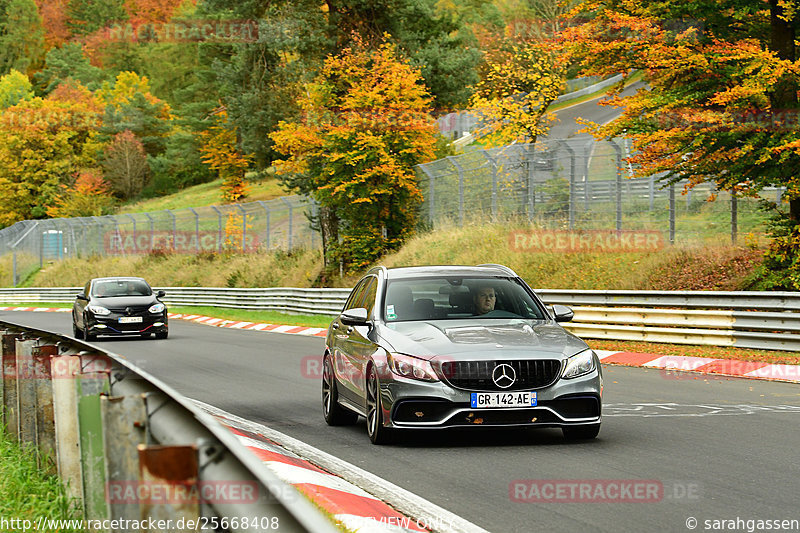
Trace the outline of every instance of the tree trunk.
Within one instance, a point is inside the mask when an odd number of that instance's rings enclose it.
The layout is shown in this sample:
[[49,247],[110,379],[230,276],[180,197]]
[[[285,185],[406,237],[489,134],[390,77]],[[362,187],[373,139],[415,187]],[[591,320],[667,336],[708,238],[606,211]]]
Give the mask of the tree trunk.
[[797,225],[800,225],[800,198],[796,198],[798,199],[793,199],[789,201],[790,210],[789,215],[792,222]]
[[318,215],[323,248],[323,252],[324,266],[326,270],[331,266],[329,263],[329,252],[331,244],[338,242],[338,231],[339,219],[334,209],[327,206],[320,206]]
[[[775,51],[780,59],[795,61],[795,32],[792,19],[787,21],[781,18],[784,14],[784,8],[780,5],[780,0],[770,0],[770,50]],[[795,109],[798,103],[797,94],[798,86],[792,74],[787,74],[775,84],[774,90],[771,100],[773,113],[787,109]]]

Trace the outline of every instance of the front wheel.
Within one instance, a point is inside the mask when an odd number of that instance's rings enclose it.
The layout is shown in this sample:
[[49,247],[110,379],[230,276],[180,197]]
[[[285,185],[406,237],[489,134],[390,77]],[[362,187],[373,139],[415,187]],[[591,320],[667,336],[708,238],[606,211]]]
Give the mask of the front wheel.
[[83,338],[87,341],[91,342],[96,340],[97,336],[93,334],[90,334],[89,331],[88,321],[85,317],[84,319],[84,323]]
[[73,318],[73,337],[81,341],[84,337],[83,331],[78,327],[76,323]]
[[367,429],[368,435],[372,443],[377,445],[384,444],[391,442],[392,438],[390,429],[384,427],[380,397],[380,383],[376,372],[374,368],[371,368],[367,381],[366,408],[367,406]]
[[585,440],[594,439],[598,435],[600,428],[600,424],[595,424],[593,425],[567,427],[563,427],[562,430],[564,437],[569,440]]
[[338,391],[330,357],[325,357],[323,365],[322,388],[322,392],[323,412],[326,423],[331,426],[348,425],[352,425],[357,421],[358,415],[342,407],[338,402]]

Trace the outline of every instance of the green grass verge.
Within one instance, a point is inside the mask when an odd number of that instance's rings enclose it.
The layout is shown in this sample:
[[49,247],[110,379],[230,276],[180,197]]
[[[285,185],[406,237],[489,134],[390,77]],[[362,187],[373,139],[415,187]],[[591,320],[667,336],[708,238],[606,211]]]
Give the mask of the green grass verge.
[[[7,520],[29,520],[33,523],[41,517],[53,520],[79,520],[81,516],[75,505],[71,504],[60,481],[56,476],[44,474],[39,470],[33,450],[21,448],[6,432],[4,428],[0,428],[0,518]],[[83,529],[66,527],[57,530],[63,532],[73,532],[84,531]],[[14,530],[24,530],[20,527]],[[47,529],[48,532],[56,529]]]

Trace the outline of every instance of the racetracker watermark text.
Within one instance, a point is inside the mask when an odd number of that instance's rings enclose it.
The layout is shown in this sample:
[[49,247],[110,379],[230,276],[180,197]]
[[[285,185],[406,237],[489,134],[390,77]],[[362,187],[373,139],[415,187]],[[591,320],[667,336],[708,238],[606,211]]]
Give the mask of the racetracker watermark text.
[[516,230],[509,233],[509,245],[513,251],[530,253],[539,252],[574,253],[598,252],[603,253],[634,252],[648,252],[660,250],[666,245],[662,233],[658,231],[636,230],[592,230],[572,231],[550,230]]
[[671,482],[667,483],[657,480],[625,479],[551,479],[547,480],[513,480],[509,486],[509,496],[512,501],[523,503],[655,503],[667,500],[698,500],[700,496],[700,485],[695,482]]

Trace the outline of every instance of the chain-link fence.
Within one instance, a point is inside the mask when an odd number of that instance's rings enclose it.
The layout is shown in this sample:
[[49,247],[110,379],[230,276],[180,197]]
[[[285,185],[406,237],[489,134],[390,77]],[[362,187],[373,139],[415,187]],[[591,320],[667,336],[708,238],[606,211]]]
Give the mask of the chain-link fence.
[[[476,219],[506,220],[510,218],[527,219],[542,228],[570,230],[637,230],[660,231],[670,243],[723,238],[737,241],[742,234],[762,231],[766,215],[760,212],[757,199],[733,197],[728,193],[715,190],[713,184],[705,183],[690,189],[683,183],[667,185],[657,177],[633,178],[633,170],[624,162],[631,149],[628,139],[617,139],[606,142],[569,139],[539,142],[535,144],[518,144],[492,149],[480,149],[417,166],[424,201],[420,217],[433,227],[446,221],[461,226]],[[780,203],[784,189],[767,188],[761,193],[764,198]]]
[[162,250],[172,253],[191,253],[234,251],[246,252],[321,246],[319,236],[311,229],[307,215],[315,209],[306,197],[292,196],[274,200],[219,206],[210,206],[153,212],[96,217],[23,221],[0,231],[0,284],[15,286],[49,261],[75,257],[141,254]]

